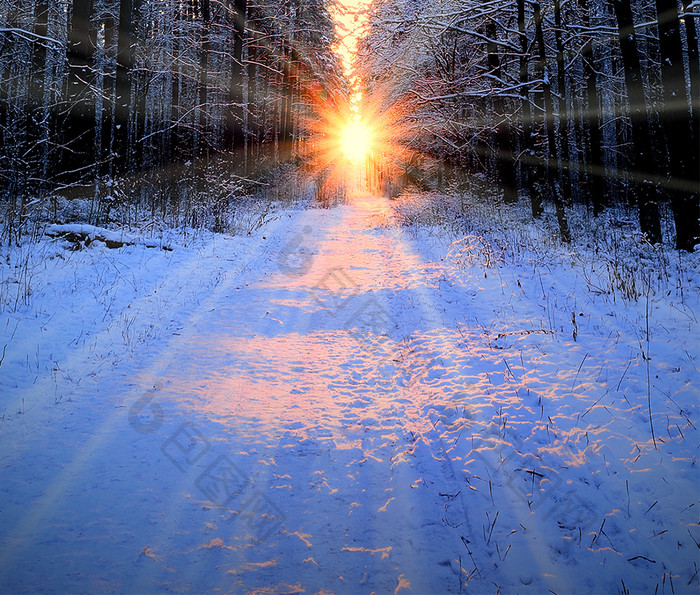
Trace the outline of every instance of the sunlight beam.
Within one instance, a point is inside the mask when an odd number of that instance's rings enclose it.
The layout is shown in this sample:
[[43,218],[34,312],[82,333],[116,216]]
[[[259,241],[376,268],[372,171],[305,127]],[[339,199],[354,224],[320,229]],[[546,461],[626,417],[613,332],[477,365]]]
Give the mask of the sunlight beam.
[[353,118],[345,127],[341,133],[341,143],[342,151],[346,158],[352,162],[358,164],[364,162],[371,150],[372,140],[372,134],[370,128],[358,118]]

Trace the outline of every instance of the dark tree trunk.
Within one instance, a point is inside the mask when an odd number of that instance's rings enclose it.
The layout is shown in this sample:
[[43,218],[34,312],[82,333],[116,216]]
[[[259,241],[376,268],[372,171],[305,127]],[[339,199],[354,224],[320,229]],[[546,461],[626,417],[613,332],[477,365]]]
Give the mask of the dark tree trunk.
[[227,122],[225,138],[225,143],[228,150],[233,151],[242,151],[244,144],[244,130],[245,110],[243,88],[245,76],[245,67],[243,63],[243,51],[245,38],[247,9],[247,0],[235,0],[233,7],[234,21],[234,32],[233,59],[229,89],[229,104],[227,112]]
[[[698,111],[700,111],[700,59],[698,45],[698,34],[695,17],[688,16],[684,18],[687,42],[688,46],[688,60],[689,64],[688,69],[690,81],[690,95],[694,103],[692,106],[694,122],[693,131],[695,134],[696,142],[700,142],[698,138]],[[692,12],[689,0],[682,0],[682,4],[684,12]]]
[[242,150],[244,145],[244,124],[246,107],[244,103],[243,85],[244,85],[246,71],[243,62],[243,51],[245,38],[247,10],[247,0],[236,0],[235,43],[234,55],[239,72],[239,89],[236,110],[236,126],[234,129],[234,146],[238,149]]
[[[493,102],[496,121],[495,139],[496,159],[496,177],[503,189],[505,203],[513,203],[517,201],[517,184],[515,172],[514,152],[511,147],[509,129],[505,113],[505,104],[501,95],[497,94]],[[491,20],[486,23],[485,29],[488,40],[487,45],[487,54],[489,72],[499,80],[501,76],[501,67],[498,47],[494,41],[497,34],[495,23]]]
[[277,125],[279,148],[279,160],[286,161],[291,155],[290,144],[291,132],[289,124],[291,116],[291,95],[293,91],[291,81],[291,74],[292,64],[291,49],[286,39],[282,36],[280,54],[282,58],[282,74],[280,84],[281,98],[280,96],[279,120]]
[[[676,0],[656,0],[658,22],[664,105],[662,116],[662,121],[670,157],[671,191],[671,199],[676,229],[676,248],[692,251],[696,243],[700,243],[700,231],[698,223],[699,209],[698,197],[697,146],[694,142],[693,125],[690,108],[686,96],[686,86],[679,18]],[[688,149],[695,146],[695,150]]]
[[[171,84],[171,94],[170,117],[172,126],[170,137],[171,141],[170,146],[170,161],[176,163],[181,157],[181,139],[180,128],[177,124],[180,117],[180,89],[182,82],[182,67],[179,60],[180,45],[183,41],[176,36],[173,42],[174,61]],[[178,31],[184,16],[179,5],[174,6],[173,28]]]
[[198,97],[199,106],[198,139],[199,141],[196,153],[198,158],[204,157],[208,152],[208,135],[210,128],[208,121],[207,106],[208,106],[209,68],[209,56],[211,51],[210,36],[210,23],[211,19],[210,10],[210,0],[200,0],[199,5],[201,13],[202,23],[202,27],[200,43],[199,62]]
[[68,39],[68,71],[66,100],[70,111],[64,127],[64,156],[61,168],[71,176],[89,164],[93,155],[94,131],[94,99],[92,86],[94,81],[93,59],[96,42],[96,31],[91,21],[93,5],[92,0],[75,0],[73,4],[73,9]]
[[639,209],[640,227],[651,243],[661,242],[661,235],[656,185],[652,182],[656,169],[653,161],[652,136],[644,94],[640,63],[631,9],[630,0],[613,0],[613,6],[618,26],[618,33],[622,59],[624,76],[630,107],[632,148],[630,159],[634,176],[638,181],[634,182]]
[[287,42],[283,39],[283,79],[282,84],[283,100],[282,98],[283,106],[281,118],[281,126],[280,133],[282,146],[281,149],[281,156],[283,161],[291,158],[292,127],[291,125],[294,87],[293,81],[294,61],[291,40]]
[[[102,128],[103,131],[101,152],[104,163],[102,170],[103,173],[111,177],[113,174],[113,162],[112,155],[114,148],[114,132],[116,93],[116,73],[112,67],[112,63],[110,63],[110,68],[104,72],[104,94],[105,100],[103,109]],[[105,52],[111,52],[118,42],[118,26],[111,12],[108,9],[105,24]]]
[[[33,65],[32,69],[31,104],[35,104],[35,128],[34,133],[38,141],[36,158],[41,161],[39,168],[41,175],[38,186],[40,197],[44,194],[49,185],[49,179],[52,170],[50,161],[51,156],[49,139],[53,129],[53,113],[49,104],[51,97],[51,68],[47,61],[47,48],[43,42],[39,41],[34,44]],[[48,36],[49,7],[47,0],[40,0],[35,4],[34,27],[35,34],[42,37]]]
[[134,62],[136,38],[135,31],[135,22],[141,0],[120,0],[119,25],[115,100],[114,113],[114,149],[117,161],[122,171],[134,166],[134,140],[130,134],[134,109],[132,102],[132,86],[134,74]]
[[522,99],[520,105],[520,116],[522,123],[520,139],[520,146],[521,156],[520,165],[521,187],[525,189],[530,197],[532,214],[535,219],[542,215],[542,202],[539,192],[530,187],[533,173],[532,163],[532,149],[531,136],[533,128],[532,123],[531,107],[528,98],[528,90],[525,84],[529,81],[528,68],[528,40],[526,28],[525,0],[516,0],[517,6],[518,37],[520,54],[519,59],[519,82],[521,86],[520,95]]
[[[597,72],[595,67],[593,50],[592,35],[587,35],[584,46],[581,51],[583,61],[584,81],[586,103],[585,106],[584,127],[588,141],[588,159],[585,167],[586,187],[585,191],[590,197],[594,214],[598,215],[606,205],[605,194],[605,168],[603,160],[600,111],[597,89]],[[591,24],[591,10],[588,0],[578,0],[582,10],[582,23],[585,28],[589,28]]]
[[257,50],[255,43],[251,39],[248,48],[248,83],[249,87],[248,94],[249,113],[248,118],[248,127],[247,162],[252,163],[257,150],[257,146],[259,141],[259,131],[258,126],[259,110],[255,107],[257,104],[257,72],[256,68]]
[[562,37],[561,0],[554,0],[555,32],[557,72],[558,100],[559,113],[558,136],[560,140],[561,154],[559,169],[559,176],[564,202],[570,202],[572,196],[571,165],[571,153],[569,145],[569,115],[567,101],[566,78],[565,68],[566,54]]
[[[690,92],[692,113],[691,118],[691,129],[693,137],[691,146],[698,147],[700,143],[700,59],[698,45],[698,34],[695,17],[684,17],[688,49],[688,59],[689,63],[688,72],[690,81],[689,88]],[[688,170],[692,180],[700,187],[700,156],[698,151],[694,151],[688,157],[692,160],[688,166]],[[688,0],[682,0],[684,12],[688,12],[690,4]]]
[[[35,102],[39,104],[43,101],[47,52],[45,42],[38,40],[34,44],[32,66],[32,86],[30,90],[30,97],[33,103]],[[37,36],[44,37],[48,36],[48,23],[49,9],[47,0],[41,0],[36,2],[34,14],[34,32]]]
[[545,174],[547,186],[551,193],[555,208],[562,241],[570,243],[571,237],[560,189],[558,183],[554,180],[553,169],[557,162],[557,156],[554,125],[552,92],[546,58],[546,50],[543,33],[541,8],[539,2],[533,2],[535,29],[535,38],[538,46],[540,69],[543,77],[542,88],[542,97],[543,117],[548,147],[545,162]]

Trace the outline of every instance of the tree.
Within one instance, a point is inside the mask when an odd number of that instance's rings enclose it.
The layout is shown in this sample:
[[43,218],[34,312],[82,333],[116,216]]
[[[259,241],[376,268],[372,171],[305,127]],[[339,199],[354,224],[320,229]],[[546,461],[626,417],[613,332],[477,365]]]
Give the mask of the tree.
[[134,79],[134,60],[136,40],[135,24],[141,0],[120,0],[119,9],[118,42],[115,89],[114,114],[115,128],[113,146],[116,158],[122,172],[127,171],[136,167],[136,156],[134,152],[135,134],[132,127],[133,123],[134,109],[132,93],[132,87]]
[[255,73],[246,73],[243,57],[243,53],[246,34],[247,0],[235,0],[230,7],[234,21],[233,34],[234,39],[230,81],[229,86],[229,103],[226,136],[226,144],[229,151],[242,150],[244,143],[244,131],[243,126],[246,108],[243,95],[243,87],[246,75]]
[[586,178],[586,195],[591,197],[594,214],[599,215],[606,203],[605,198],[605,186],[604,182],[605,166],[603,159],[601,128],[601,112],[597,89],[598,85],[597,71],[595,61],[593,42],[591,14],[592,10],[588,0],[578,0],[582,11],[582,23],[585,33],[581,54],[583,62],[583,83],[585,100],[584,109],[583,126],[584,134],[587,139],[586,147],[588,155],[584,170]]
[[629,158],[634,179],[635,195],[639,208],[641,228],[651,243],[661,242],[661,233],[657,197],[657,188],[653,178],[656,171],[653,154],[652,135],[649,116],[645,100],[641,70],[630,0],[612,0],[618,27],[618,34],[631,120],[631,137],[633,150]]
[[[506,105],[501,95],[497,94],[494,100],[494,113],[496,120],[495,129],[495,140],[496,156],[498,165],[497,171],[504,193],[504,199],[507,204],[517,201],[517,185],[514,158],[514,152],[511,145],[512,136],[507,121]],[[488,20],[485,27],[485,31],[487,39],[487,46],[489,74],[499,81],[502,76],[500,59],[496,40],[497,32],[494,20]]]
[[[692,251],[695,245],[700,242],[700,228],[698,220],[700,212],[698,177],[698,150],[687,150],[697,145],[693,111],[686,98],[686,85],[678,9],[676,0],[656,0],[664,104],[662,119],[670,159],[671,191],[671,200],[676,230],[676,248]],[[688,47],[692,46],[692,39],[688,39]]]
[[94,77],[93,60],[96,44],[96,30],[92,20],[93,12],[93,0],[75,0],[73,4],[67,52],[68,56],[68,73],[65,100],[68,116],[63,130],[64,154],[63,159],[64,169],[71,173],[83,171],[92,164],[94,137],[94,89]]
[[561,239],[565,242],[569,242],[571,238],[563,203],[559,183],[554,180],[553,170],[558,161],[555,138],[553,105],[550,76],[547,60],[543,29],[543,18],[539,1],[534,1],[533,5],[535,28],[535,40],[539,50],[539,73],[541,77],[541,101],[540,106],[547,139],[547,155],[544,166],[547,186],[552,195],[556,210]]

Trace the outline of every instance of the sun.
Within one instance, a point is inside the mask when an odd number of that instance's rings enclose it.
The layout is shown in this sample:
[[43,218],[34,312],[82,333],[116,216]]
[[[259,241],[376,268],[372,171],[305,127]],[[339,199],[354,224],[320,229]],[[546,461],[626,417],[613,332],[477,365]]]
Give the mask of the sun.
[[348,160],[354,163],[359,163],[364,162],[371,150],[372,142],[372,133],[370,128],[358,118],[355,118],[346,124],[342,131],[341,138],[341,145],[342,151]]

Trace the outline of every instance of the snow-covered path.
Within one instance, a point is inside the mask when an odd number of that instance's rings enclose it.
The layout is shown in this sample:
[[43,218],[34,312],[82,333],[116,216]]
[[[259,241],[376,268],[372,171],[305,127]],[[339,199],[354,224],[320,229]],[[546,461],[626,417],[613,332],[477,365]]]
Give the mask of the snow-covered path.
[[[663,455],[652,453],[639,405],[604,398],[579,387],[601,385],[602,366],[588,372],[585,338],[548,356],[543,343],[551,332],[533,325],[532,303],[513,294],[507,306],[528,331],[504,332],[496,339],[522,340],[514,353],[472,339],[482,330],[457,324],[495,305],[516,281],[492,275],[466,283],[428,246],[421,248],[391,222],[388,201],[358,194],[350,205],[291,213],[272,223],[212,288],[195,260],[180,261],[159,287],[165,298],[206,288],[202,300],[173,299],[168,336],[136,344],[129,360],[101,368],[89,385],[74,386],[72,402],[56,407],[31,406],[1,429],[3,477],[0,540],[0,591],[243,592],[440,593],[474,589],[479,592],[591,592],[623,581],[627,587],[646,588],[653,575],[660,583],[675,552],[660,538],[629,551],[643,510],[661,527],[672,510],[670,538],[681,535],[688,549],[676,552],[684,572],[696,557],[687,530],[698,514],[678,512],[696,501],[697,475],[688,466],[694,440]],[[674,485],[652,515],[643,496],[630,495],[632,443],[637,445],[640,474],[665,470]],[[96,338],[90,356],[109,349],[113,339],[108,329]],[[79,351],[60,367],[84,371],[87,356]],[[35,383],[16,392],[30,403],[42,393]],[[620,337],[597,342],[601,362]],[[633,429],[624,420],[626,410],[641,419]],[[690,423],[688,407],[675,416]],[[593,323],[591,335],[605,336]]]

